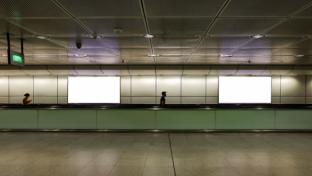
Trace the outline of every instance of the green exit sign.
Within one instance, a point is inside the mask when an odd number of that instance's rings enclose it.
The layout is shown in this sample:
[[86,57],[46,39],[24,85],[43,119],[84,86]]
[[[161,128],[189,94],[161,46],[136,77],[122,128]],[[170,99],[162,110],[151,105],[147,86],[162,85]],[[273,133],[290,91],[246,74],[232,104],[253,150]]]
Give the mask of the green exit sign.
[[10,60],[10,64],[19,66],[23,66],[24,64],[24,58],[23,54],[16,52],[12,51],[14,52],[11,52]]

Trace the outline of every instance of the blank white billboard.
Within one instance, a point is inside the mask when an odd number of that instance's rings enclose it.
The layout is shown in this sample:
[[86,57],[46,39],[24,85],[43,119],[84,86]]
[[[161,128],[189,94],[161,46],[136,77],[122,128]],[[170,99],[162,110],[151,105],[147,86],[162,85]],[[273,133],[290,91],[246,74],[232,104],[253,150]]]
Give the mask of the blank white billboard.
[[231,76],[220,76],[219,79],[219,103],[271,103],[271,77],[252,77],[248,76],[248,77],[241,76],[237,77]]
[[69,77],[68,80],[68,103],[120,103],[120,77],[91,77],[83,76],[81,77]]

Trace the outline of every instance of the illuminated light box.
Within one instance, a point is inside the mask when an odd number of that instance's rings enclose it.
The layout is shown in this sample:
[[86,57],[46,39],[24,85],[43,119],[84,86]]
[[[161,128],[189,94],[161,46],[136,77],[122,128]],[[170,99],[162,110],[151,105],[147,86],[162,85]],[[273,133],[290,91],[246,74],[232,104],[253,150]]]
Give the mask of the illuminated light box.
[[10,62],[9,62],[11,65],[24,66],[25,61],[24,59],[24,55],[20,53],[12,51],[11,52],[9,60],[10,58]]
[[271,103],[271,77],[255,77],[247,76],[249,77],[240,76],[234,77],[236,76],[220,76],[219,79],[219,103]]
[[78,77],[68,77],[68,103],[120,103],[120,77],[97,77],[82,76]]

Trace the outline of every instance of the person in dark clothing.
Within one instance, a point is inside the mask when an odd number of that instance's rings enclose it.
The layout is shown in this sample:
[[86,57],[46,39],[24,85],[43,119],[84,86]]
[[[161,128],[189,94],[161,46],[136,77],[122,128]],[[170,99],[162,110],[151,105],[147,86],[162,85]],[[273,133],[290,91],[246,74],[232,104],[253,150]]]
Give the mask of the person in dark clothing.
[[165,96],[166,98],[166,92],[164,91],[160,94],[162,94],[160,101],[160,105],[163,106],[161,105],[165,105],[166,101]]
[[32,101],[29,97],[30,97],[30,94],[29,93],[25,93],[24,95],[23,102],[24,105],[30,104]]

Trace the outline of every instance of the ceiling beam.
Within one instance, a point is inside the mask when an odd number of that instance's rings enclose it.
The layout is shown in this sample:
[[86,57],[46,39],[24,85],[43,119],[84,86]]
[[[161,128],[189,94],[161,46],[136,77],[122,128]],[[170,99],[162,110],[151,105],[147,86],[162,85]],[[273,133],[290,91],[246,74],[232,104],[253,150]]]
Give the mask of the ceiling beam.
[[[141,11],[141,15],[143,20],[144,25],[146,34],[152,34],[150,29],[147,17],[147,14],[144,0],[139,0],[140,7]],[[148,38],[147,40],[148,40],[150,48],[150,53],[148,54],[151,54],[154,62],[156,64],[157,61],[156,58],[157,53],[156,55],[153,45],[153,41],[152,38]]]
[[89,34],[93,36],[92,37],[96,38],[96,33],[91,29],[84,23],[79,19],[72,13],[62,4],[57,0],[52,0],[50,1],[54,4],[62,11],[68,16],[76,23],[84,30]]
[[215,24],[217,20],[222,13],[224,11],[231,1],[232,0],[225,0],[224,2],[217,12],[215,16],[214,16],[212,20],[208,25],[203,33],[204,34],[201,34],[196,44],[193,48],[191,52],[188,57],[184,60],[184,63],[187,63],[192,56],[195,52],[195,50],[201,46],[204,41],[209,35],[211,30]]

